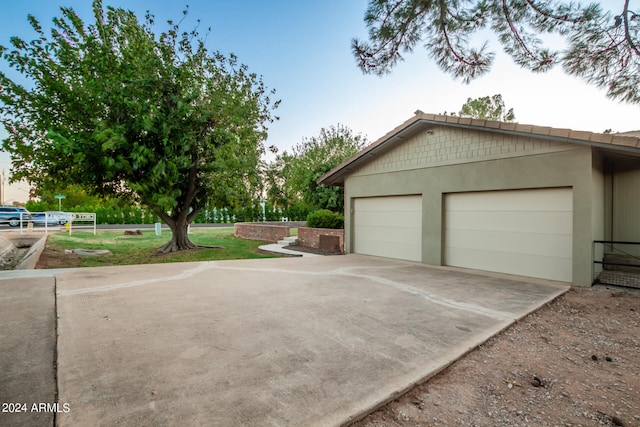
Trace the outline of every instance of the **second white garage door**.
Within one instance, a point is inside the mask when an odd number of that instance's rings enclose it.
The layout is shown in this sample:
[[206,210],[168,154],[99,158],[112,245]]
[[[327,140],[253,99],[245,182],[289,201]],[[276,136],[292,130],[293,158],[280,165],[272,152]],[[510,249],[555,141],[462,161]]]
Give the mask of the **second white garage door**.
[[353,250],[355,253],[416,261],[422,261],[422,196],[418,195],[405,196],[375,197],[354,199],[353,211],[354,241],[354,246]]
[[546,189],[480,192],[449,194],[445,196],[445,264],[449,265],[518,275],[571,282],[572,278],[572,190],[567,187]]

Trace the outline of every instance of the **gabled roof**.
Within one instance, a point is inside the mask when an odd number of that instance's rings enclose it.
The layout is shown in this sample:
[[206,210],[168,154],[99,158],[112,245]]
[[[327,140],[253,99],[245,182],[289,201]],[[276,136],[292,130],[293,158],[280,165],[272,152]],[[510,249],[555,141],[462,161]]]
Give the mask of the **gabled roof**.
[[411,137],[434,126],[445,126],[534,138],[598,147],[619,151],[640,154],[640,138],[636,136],[616,134],[605,134],[559,128],[545,127],[532,125],[486,120],[444,115],[428,114],[418,110],[414,116],[336,167],[318,179],[318,183],[328,185],[341,185],[348,174],[356,169],[361,167],[377,156],[396,146]]

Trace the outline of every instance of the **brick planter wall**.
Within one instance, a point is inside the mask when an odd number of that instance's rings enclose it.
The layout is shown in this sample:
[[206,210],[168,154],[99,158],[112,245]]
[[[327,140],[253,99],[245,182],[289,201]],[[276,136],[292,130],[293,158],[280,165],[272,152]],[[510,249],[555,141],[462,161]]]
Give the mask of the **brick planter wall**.
[[320,247],[320,236],[322,235],[339,237],[339,248],[341,253],[344,253],[344,229],[334,229],[316,228],[298,227],[298,233],[299,245],[319,249]]
[[283,239],[286,237],[290,236],[290,225],[280,225],[284,223],[270,223],[266,222],[260,223],[250,223],[234,223],[234,235],[241,238],[253,240],[260,240],[272,242],[276,242]]

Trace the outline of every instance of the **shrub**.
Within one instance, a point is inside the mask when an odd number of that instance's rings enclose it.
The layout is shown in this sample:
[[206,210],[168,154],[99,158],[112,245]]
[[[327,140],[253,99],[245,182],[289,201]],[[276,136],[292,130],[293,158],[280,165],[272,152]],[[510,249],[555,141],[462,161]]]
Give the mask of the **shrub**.
[[315,228],[319,228],[340,229],[344,228],[344,219],[343,215],[336,213],[330,211],[325,209],[321,209],[310,213],[307,217],[307,227]]

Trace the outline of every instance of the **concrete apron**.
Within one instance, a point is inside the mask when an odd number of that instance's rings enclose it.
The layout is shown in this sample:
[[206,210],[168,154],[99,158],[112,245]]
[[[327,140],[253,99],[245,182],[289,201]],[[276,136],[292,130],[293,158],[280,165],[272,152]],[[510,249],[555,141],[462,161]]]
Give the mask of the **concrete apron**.
[[57,275],[59,404],[68,404],[69,412],[56,414],[58,426],[102,425],[168,426],[179,425],[329,426],[346,424],[431,376],[508,325],[569,289],[558,283],[479,274],[381,258],[351,255],[327,257],[291,258],[99,268],[78,270]]
[[54,404],[56,397],[55,362],[56,343],[55,324],[55,283],[52,277],[0,280],[0,405],[0,426],[53,426],[55,408],[51,406],[43,408],[40,404]]

